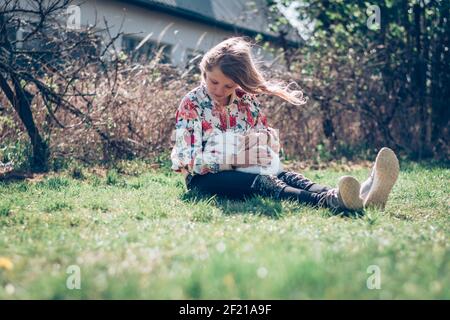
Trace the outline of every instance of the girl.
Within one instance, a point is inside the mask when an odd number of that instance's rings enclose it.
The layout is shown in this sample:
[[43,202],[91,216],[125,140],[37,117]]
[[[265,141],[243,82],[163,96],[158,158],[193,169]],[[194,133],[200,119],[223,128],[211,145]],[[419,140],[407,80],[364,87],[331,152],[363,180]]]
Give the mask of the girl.
[[[275,174],[263,174],[244,172],[235,169],[254,166],[269,167],[272,159],[271,150],[278,154],[280,147],[277,130],[269,126],[266,117],[260,110],[260,104],[256,98],[257,94],[275,95],[295,105],[305,104],[301,91],[289,91],[276,82],[266,80],[255,65],[251,53],[251,44],[239,36],[221,42],[206,53],[200,64],[202,83],[185,95],[176,113],[176,140],[171,154],[172,170],[185,173],[185,181],[188,189],[196,189],[201,192],[223,196],[242,198],[251,195],[260,195],[280,199],[291,199],[318,207],[326,207],[336,212],[352,210],[360,210],[365,206],[376,206],[384,208],[388,195],[398,176],[398,161],[391,149],[383,148],[378,155],[370,178],[361,186],[355,178],[346,175],[339,179],[337,189],[317,184],[296,172],[282,171]],[[224,144],[217,144],[217,148],[207,143],[216,130],[239,133],[243,138],[239,138],[237,152],[229,152],[218,147]]]

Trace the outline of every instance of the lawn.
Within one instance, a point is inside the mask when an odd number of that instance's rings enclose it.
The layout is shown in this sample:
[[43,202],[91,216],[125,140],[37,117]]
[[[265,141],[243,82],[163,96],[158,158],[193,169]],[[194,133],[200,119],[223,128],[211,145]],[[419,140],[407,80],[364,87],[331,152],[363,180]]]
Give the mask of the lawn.
[[[334,216],[324,209],[317,209],[286,201],[280,202],[258,197],[242,202],[201,197],[185,191],[182,176],[165,169],[151,169],[138,162],[131,162],[107,171],[78,167],[32,179],[0,182],[0,299],[233,299],[417,299],[450,299],[450,201],[450,169],[444,166],[410,163],[401,163],[401,175],[384,212],[368,210],[363,217]],[[304,174],[320,183],[334,185],[340,175],[349,173],[330,168],[323,170],[307,170]],[[351,172],[361,181],[368,175],[368,168],[359,168]]]

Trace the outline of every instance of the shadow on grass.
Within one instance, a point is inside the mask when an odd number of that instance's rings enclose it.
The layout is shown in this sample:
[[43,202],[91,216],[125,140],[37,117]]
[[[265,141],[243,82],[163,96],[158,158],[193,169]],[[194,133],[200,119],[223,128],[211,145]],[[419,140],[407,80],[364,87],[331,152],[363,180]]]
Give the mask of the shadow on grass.
[[[224,214],[232,215],[235,214],[252,214],[265,216],[274,219],[282,218],[290,210],[283,207],[282,201],[256,195],[243,196],[239,198],[233,197],[220,196],[211,194],[206,194],[194,189],[192,189],[182,194],[180,198],[183,202],[196,204],[195,203],[203,202],[220,208]],[[357,219],[364,216],[364,211],[352,212],[346,212],[334,213],[328,210],[327,217],[338,216]],[[313,207],[293,201],[298,208],[313,208]]]
[[253,195],[238,197],[232,197],[220,196],[212,194],[206,194],[193,189],[184,193],[180,196],[181,200],[187,203],[192,203],[205,202],[221,209],[224,214],[232,215],[233,214],[250,214],[261,215],[276,219],[277,219],[283,216],[283,208],[281,202],[271,199],[258,196],[251,196]]
[[37,175],[30,172],[9,171],[7,172],[0,172],[0,182],[7,184],[12,183],[23,181],[27,179],[31,179],[35,177]]

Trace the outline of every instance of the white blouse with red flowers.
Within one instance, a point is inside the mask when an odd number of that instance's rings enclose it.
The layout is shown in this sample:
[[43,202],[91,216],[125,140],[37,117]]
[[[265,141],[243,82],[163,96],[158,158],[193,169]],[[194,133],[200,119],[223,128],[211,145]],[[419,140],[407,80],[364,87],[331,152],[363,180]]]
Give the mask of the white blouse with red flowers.
[[214,128],[223,131],[231,130],[235,132],[244,133],[251,129],[267,130],[270,137],[271,141],[277,145],[274,149],[279,150],[279,138],[276,130],[268,126],[266,117],[260,110],[260,104],[254,95],[248,93],[237,87],[230,100],[230,104],[224,107],[215,105],[211,98],[206,91],[206,86],[203,82],[200,86],[190,91],[182,100],[176,112],[175,137],[175,144],[171,153],[172,169],[178,172],[184,171],[193,174],[199,174],[214,173],[218,172],[220,163],[218,155],[221,151],[217,149],[215,154],[203,152],[206,143]]

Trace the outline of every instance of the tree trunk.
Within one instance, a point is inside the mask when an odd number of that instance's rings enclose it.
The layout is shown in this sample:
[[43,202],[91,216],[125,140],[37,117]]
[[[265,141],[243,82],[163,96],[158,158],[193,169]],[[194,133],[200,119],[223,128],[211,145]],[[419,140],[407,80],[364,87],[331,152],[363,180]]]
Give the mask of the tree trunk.
[[414,4],[413,8],[414,18],[414,34],[416,51],[415,55],[414,78],[414,83],[416,95],[416,99],[418,104],[418,121],[419,125],[418,140],[418,158],[421,159],[426,155],[427,148],[426,144],[427,110],[426,101],[427,103],[426,94],[427,94],[426,87],[426,60],[424,55],[425,47],[423,39],[424,35],[422,34],[427,30],[423,30],[424,8],[422,2]]
[[[47,171],[48,155],[48,149],[46,144],[41,137],[33,119],[31,108],[32,95],[21,87],[20,80],[16,78],[14,74],[9,74],[12,80],[14,87],[14,91],[13,91],[4,75],[0,73],[0,90],[4,93],[19,116],[20,119],[24,125],[31,142],[33,154],[31,161],[32,170],[37,171]],[[4,43],[12,49],[7,37],[7,32],[2,32],[0,39],[2,43]],[[4,16],[0,14],[0,27],[4,27]]]
[[31,102],[33,97],[30,93],[23,89],[17,79],[14,79],[14,84],[16,96],[17,101],[15,105],[15,109],[19,116],[26,129],[29,136],[32,147],[33,153],[31,164],[33,171],[45,171],[49,168],[47,167],[48,161],[48,148],[46,144],[42,138],[35,124],[32,113],[31,108]]
[[13,77],[14,88],[15,90],[13,91],[4,77],[0,73],[0,87],[10,102],[25,127],[32,146],[33,155],[31,161],[32,170],[40,172],[47,170],[48,156],[48,149],[46,144],[43,140],[35,124],[32,114],[31,107],[31,103],[33,96],[22,88],[19,81]]
[[449,126],[450,110],[448,107],[448,101],[450,101],[450,89],[448,83],[450,83],[450,51],[444,49],[450,47],[450,25],[449,21],[450,17],[450,10],[448,6],[440,9],[435,33],[433,35],[433,40],[434,46],[432,55],[431,86],[432,123],[433,124],[432,133],[432,141],[433,145],[438,147],[435,151],[439,152],[439,144],[446,139],[446,132]]
[[322,118],[322,126],[325,137],[327,138],[330,144],[330,151],[334,154],[336,153],[337,141],[335,130],[333,123],[333,118],[331,110],[331,105],[329,99],[325,99],[320,102],[320,107]]

